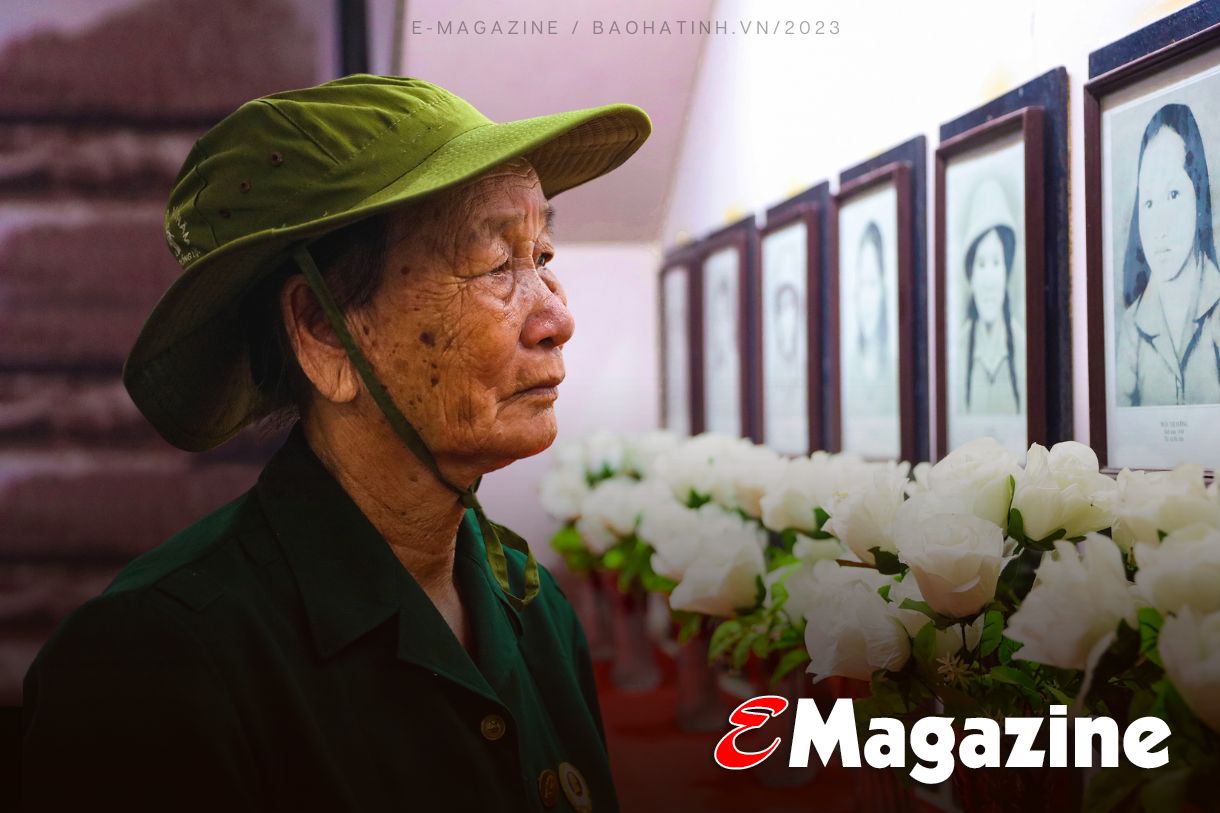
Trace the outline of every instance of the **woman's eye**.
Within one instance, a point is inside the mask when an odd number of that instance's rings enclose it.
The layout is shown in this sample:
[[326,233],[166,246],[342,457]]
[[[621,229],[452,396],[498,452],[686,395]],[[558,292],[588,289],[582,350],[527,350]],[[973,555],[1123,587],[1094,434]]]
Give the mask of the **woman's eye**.
[[1175,189],[1169,191],[1169,199],[1172,200],[1179,198],[1179,191]]
[[511,261],[507,260],[492,270],[488,273],[498,275],[510,271]]
[[1143,203],[1145,209],[1151,209],[1152,207],[1152,201],[1153,200],[1149,199]]
[[539,256],[536,264],[538,268],[542,268],[546,267],[549,262],[553,259],[553,255],[549,253],[544,253]]

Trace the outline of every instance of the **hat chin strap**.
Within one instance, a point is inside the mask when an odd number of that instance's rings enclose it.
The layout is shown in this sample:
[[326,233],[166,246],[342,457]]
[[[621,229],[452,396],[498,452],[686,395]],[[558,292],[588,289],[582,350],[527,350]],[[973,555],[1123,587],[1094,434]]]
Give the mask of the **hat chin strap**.
[[[470,488],[461,488],[448,481],[441,472],[433,456],[413,426],[407,421],[375,374],[370,363],[354,340],[320,273],[307,248],[303,246],[294,250],[293,257],[322,307],[327,319],[361,378],[366,388],[395,432],[415,457],[423,463],[440,482],[457,495],[462,506],[473,510],[485,545],[488,561],[497,582],[512,606],[519,610],[528,605],[539,592],[540,582],[537,562],[527,543],[513,531],[488,519],[475,493],[481,478]],[[504,548],[505,544],[525,554],[527,558],[524,571],[524,595],[519,597],[512,594]]]

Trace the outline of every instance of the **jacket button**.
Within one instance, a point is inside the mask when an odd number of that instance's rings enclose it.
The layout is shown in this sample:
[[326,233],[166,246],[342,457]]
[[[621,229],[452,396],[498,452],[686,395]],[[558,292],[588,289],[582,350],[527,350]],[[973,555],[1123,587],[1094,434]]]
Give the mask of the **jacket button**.
[[502,738],[506,731],[506,725],[504,720],[499,714],[489,714],[481,721],[481,732],[485,739],[492,741],[496,741]]
[[538,788],[541,802],[545,808],[553,808],[557,801],[559,792],[559,782],[557,774],[553,769],[547,768],[542,771],[538,780]]

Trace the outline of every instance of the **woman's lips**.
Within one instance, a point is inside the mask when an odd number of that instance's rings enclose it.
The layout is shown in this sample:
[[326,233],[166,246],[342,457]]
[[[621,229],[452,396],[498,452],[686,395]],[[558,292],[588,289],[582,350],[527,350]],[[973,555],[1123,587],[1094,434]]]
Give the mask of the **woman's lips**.
[[561,377],[544,380],[532,386],[519,390],[510,397],[514,398],[538,397],[545,398],[554,399],[558,397],[558,385],[564,380]]

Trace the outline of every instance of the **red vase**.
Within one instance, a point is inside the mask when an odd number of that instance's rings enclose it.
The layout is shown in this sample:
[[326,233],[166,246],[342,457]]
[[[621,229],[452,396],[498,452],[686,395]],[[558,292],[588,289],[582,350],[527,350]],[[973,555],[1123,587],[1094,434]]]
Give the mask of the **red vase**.
[[614,615],[612,593],[616,588],[605,573],[594,570],[588,573],[585,595],[585,618],[589,619],[585,627],[592,660],[600,662],[611,660],[614,655]]
[[1079,811],[1083,803],[1083,779],[1081,770],[1070,768],[991,768],[969,769],[958,763],[951,778],[955,798],[962,810],[980,813],[1028,813],[1032,811]]
[[[824,681],[814,685],[810,676],[799,668],[788,674],[775,685],[771,685],[770,678],[776,665],[775,659],[768,659],[757,672],[752,681],[756,695],[778,695],[788,699],[789,706],[786,712],[764,727],[768,742],[777,736],[782,738],[782,743],[791,743],[795,724],[798,701],[802,698],[813,698],[823,715],[828,714],[835,697],[833,688]],[[786,748],[782,747],[753,771],[755,778],[764,786],[773,788],[800,787],[813,782],[822,766],[815,752],[811,752],[809,763],[805,768],[789,768]]]
[[648,631],[648,593],[636,585],[625,593],[615,590],[614,615],[614,662],[611,674],[612,681],[618,689],[628,692],[642,692],[654,689],[660,684],[661,672],[656,662],[654,650]]
[[675,658],[677,693],[676,722],[680,730],[690,732],[713,732],[726,730],[729,709],[720,692],[717,669],[707,661],[711,635],[710,618],[701,620],[698,632],[678,648]]

